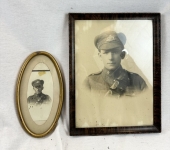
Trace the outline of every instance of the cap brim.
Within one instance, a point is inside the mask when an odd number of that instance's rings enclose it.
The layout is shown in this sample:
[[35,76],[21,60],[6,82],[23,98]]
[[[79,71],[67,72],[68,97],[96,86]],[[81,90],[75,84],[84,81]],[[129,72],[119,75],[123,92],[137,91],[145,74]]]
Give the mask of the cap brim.
[[102,50],[115,49],[113,48],[122,47],[120,48],[124,49],[123,45],[120,44],[116,42],[111,42],[109,43],[105,43],[100,46],[99,49]]
[[32,85],[35,86],[33,87],[38,86],[43,84],[37,83],[36,83]]

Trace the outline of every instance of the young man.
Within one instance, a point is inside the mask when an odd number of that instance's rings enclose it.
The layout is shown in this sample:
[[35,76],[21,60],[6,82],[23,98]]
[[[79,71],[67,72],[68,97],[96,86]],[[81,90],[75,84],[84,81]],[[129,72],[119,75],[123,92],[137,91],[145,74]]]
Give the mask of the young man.
[[34,95],[28,97],[28,100],[27,98],[28,103],[34,104],[38,104],[36,105],[44,103],[49,103],[51,100],[49,96],[42,93],[42,91],[44,87],[43,88],[44,81],[39,79],[35,80],[32,82],[32,84],[33,88],[35,92]]
[[108,31],[110,32],[105,32],[97,36],[94,41],[95,45],[99,52],[99,56],[102,61],[104,65],[104,67],[102,71],[90,75],[85,79],[84,86],[89,90],[92,92],[96,92],[102,94],[104,94],[104,96],[119,96],[117,97],[124,96],[134,96],[139,93],[143,92],[147,87],[147,86],[145,82],[142,78],[142,77],[135,73],[130,72],[122,68],[121,63],[121,59],[125,59],[124,58],[126,54],[124,50],[124,46],[121,41],[117,35],[117,33],[113,31]]

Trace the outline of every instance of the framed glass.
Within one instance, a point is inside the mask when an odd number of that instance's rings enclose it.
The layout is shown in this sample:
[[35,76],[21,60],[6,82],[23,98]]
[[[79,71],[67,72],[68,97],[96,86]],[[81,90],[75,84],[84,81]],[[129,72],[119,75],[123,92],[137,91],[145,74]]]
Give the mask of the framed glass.
[[160,44],[160,13],[107,13],[93,14],[89,13],[85,14],[71,13],[69,16],[69,35],[70,73],[70,135],[94,135],[109,134],[132,133],[161,132],[161,87],[157,85],[161,85],[161,67]]
[[62,107],[63,99],[63,81],[61,72],[58,63],[52,55],[48,53],[43,51],[38,51],[40,52],[35,52],[30,55],[25,61],[22,66],[19,73],[17,82],[16,91],[16,104],[20,120],[23,127],[29,134],[35,137],[42,137],[53,131],[56,125],[60,115]]

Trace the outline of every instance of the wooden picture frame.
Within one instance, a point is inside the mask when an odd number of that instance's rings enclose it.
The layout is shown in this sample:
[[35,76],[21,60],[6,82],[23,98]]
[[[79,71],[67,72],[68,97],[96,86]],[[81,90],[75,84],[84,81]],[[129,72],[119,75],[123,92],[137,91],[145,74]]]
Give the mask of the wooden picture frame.
[[50,54],[44,51],[37,51],[28,56],[21,67],[18,77],[17,81],[16,90],[16,104],[19,117],[22,126],[27,133],[34,137],[40,138],[45,136],[54,130],[57,124],[61,112],[63,101],[63,96],[64,92],[62,74],[59,66],[57,62],[54,57]]
[[[160,13],[69,13],[69,73],[70,83],[69,81],[70,93],[69,109],[70,115],[70,136],[83,135],[99,135],[114,134],[137,133],[161,133],[161,46]],[[107,110],[112,108],[109,104],[103,109],[101,105],[106,105],[102,98],[100,102],[95,100],[94,104],[92,99],[88,94],[84,95],[79,94],[84,92],[82,88],[78,89],[79,87],[80,80],[87,79],[88,81],[88,85],[92,92],[92,85],[89,85],[90,81],[91,80],[95,79],[95,83],[93,83],[93,88],[99,89],[99,87],[103,85],[96,85],[100,75],[105,70],[95,73],[92,71],[97,70],[93,64],[98,55],[93,55],[98,48],[100,59],[101,57],[99,48],[104,39],[105,43],[113,42],[122,35],[118,36],[118,31],[114,37],[110,31],[116,29],[120,32],[124,30],[123,40],[128,42],[124,44],[122,40],[120,41],[123,43],[125,48],[129,48],[125,54],[129,53],[130,58],[138,65],[142,67],[142,62],[146,63],[143,68],[145,76],[139,73],[147,84],[147,89],[151,89],[150,96],[145,102],[145,100],[141,101],[141,108],[137,106],[140,99],[133,101],[137,104],[133,105],[130,98],[126,101],[121,101],[123,105],[119,105],[120,101],[116,101],[119,107],[113,107],[114,109],[118,108],[121,109],[117,111],[110,112],[105,115],[103,115]],[[110,40],[110,35],[108,36],[109,40],[105,40],[105,34],[108,29],[111,36]],[[150,121],[146,122],[140,118],[151,118]],[[135,62],[130,55],[130,52],[136,57]],[[143,80],[138,78],[137,82]],[[101,107],[97,111],[96,107]],[[131,49],[135,49],[135,51],[130,51]],[[96,41],[92,41],[96,37]],[[150,65],[150,69],[146,68]],[[132,106],[128,106],[129,102]],[[128,112],[124,110],[128,108]],[[145,49],[141,49],[142,46]],[[137,108],[135,110],[133,106]],[[147,111],[145,107],[148,107]],[[100,32],[102,27],[102,32]],[[125,92],[127,91],[127,86]],[[146,60],[148,64],[147,66]],[[129,111],[133,110],[133,112]]]

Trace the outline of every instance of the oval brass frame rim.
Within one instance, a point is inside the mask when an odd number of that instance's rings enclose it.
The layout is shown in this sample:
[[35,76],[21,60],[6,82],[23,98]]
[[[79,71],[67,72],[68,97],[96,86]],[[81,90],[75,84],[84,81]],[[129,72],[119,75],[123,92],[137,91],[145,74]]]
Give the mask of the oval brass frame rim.
[[[45,136],[54,130],[57,124],[58,120],[59,119],[62,107],[64,95],[64,90],[63,79],[61,71],[59,66],[56,60],[50,53],[43,51],[38,51],[29,55],[25,60],[20,69],[19,74],[17,79],[16,92],[16,99],[17,109],[22,126],[27,132],[28,133],[34,137],[40,138]],[[54,65],[58,76],[60,87],[59,102],[56,114],[54,119],[48,130],[41,134],[37,134],[31,131],[27,126],[24,120],[24,118],[21,111],[20,98],[20,88],[23,75],[26,68],[28,64],[31,60],[33,58],[39,55],[44,55],[48,57],[52,62]]]

